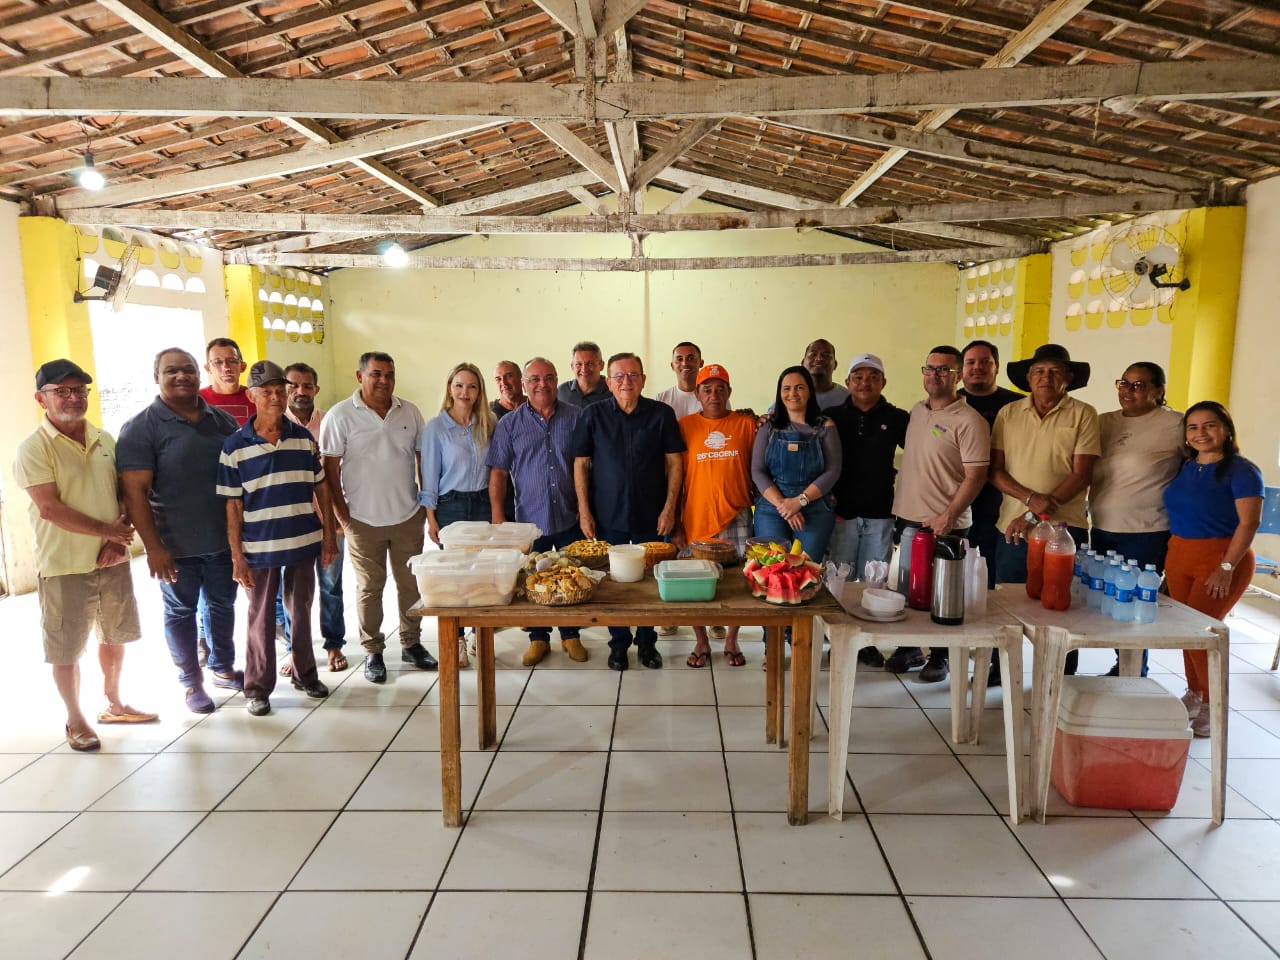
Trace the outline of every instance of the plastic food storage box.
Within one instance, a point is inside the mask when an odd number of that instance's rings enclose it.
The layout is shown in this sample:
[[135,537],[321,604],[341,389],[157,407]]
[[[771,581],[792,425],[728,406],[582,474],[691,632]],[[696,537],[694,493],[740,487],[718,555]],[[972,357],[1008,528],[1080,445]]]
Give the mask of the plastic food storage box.
[[536,524],[511,522],[496,525],[482,521],[457,521],[442,528],[439,532],[440,542],[446,550],[477,550],[509,548],[524,553],[530,552],[533,544],[542,534]]
[[1052,783],[1069,803],[1078,806],[1119,809],[1166,810],[1174,807],[1180,788],[1192,735],[1183,703],[1154,680],[1147,678],[1065,677],[1058,718],[1051,772]]
[[515,590],[516,580],[524,559],[520,551],[509,549],[488,549],[476,551],[434,551],[410,558],[409,564],[416,578],[422,603],[429,607],[460,607],[510,604]]
[[654,567],[654,575],[658,585],[660,598],[664,601],[706,601],[714,599],[719,572],[718,564],[705,560],[690,559],[661,561]]

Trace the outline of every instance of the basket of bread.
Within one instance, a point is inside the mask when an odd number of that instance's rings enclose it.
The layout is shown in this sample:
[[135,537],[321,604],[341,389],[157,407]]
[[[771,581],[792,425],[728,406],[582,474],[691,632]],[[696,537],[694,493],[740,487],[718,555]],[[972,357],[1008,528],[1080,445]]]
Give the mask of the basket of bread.
[[565,606],[583,603],[595,593],[596,581],[587,571],[575,564],[553,565],[527,574],[525,581],[525,593],[530,602],[550,606]]
[[597,570],[605,570],[608,566],[608,552],[609,544],[604,540],[584,539],[569,544],[560,551],[565,556],[582,566]]

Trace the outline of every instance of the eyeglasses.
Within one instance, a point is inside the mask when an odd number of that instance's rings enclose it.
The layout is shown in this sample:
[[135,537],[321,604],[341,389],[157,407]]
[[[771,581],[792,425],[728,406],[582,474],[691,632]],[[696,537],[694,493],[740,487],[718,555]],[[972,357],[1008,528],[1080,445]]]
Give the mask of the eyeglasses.
[[285,381],[289,389],[311,392],[318,391],[318,385],[312,383],[308,383],[292,381]]
[[553,375],[526,375],[523,382],[534,385],[543,383],[552,384],[556,384],[556,377]]
[[950,374],[954,375],[957,371],[953,368],[948,366],[937,366],[925,365],[921,367],[921,372],[926,375],[933,374],[940,376]]
[[1115,385],[1119,391],[1127,391],[1140,392],[1145,391],[1149,385],[1146,381],[1128,381],[1124,379],[1119,379],[1115,381]]
[[48,387],[41,390],[42,393],[55,395],[60,399],[65,400],[74,397],[78,399],[86,399],[90,392],[91,388],[87,386],[71,387],[60,386],[56,387]]
[[243,366],[243,361],[238,358],[220,358],[208,360],[210,366],[218,368],[237,366]]
[[643,373],[627,372],[621,372],[613,375],[609,378],[619,385],[626,381],[631,381],[636,380],[642,377]]

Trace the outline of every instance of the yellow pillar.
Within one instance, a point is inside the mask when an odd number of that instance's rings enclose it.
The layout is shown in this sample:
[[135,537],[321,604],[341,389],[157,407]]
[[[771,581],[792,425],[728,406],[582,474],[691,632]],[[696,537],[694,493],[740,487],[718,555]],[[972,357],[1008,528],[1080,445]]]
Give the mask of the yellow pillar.
[[262,325],[262,307],[258,296],[259,280],[252,265],[237,264],[224,266],[224,279],[228,308],[229,328],[227,334],[239,344],[244,362],[248,366],[266,357],[266,332]]
[[[22,265],[33,359],[33,371],[46,361],[64,357],[73,360],[92,376],[96,374],[92,334],[90,325],[88,303],[74,303],[74,293],[84,287],[77,231],[63,220],[46,217],[21,217],[18,223]],[[100,424],[102,419],[98,393],[90,393],[87,415],[91,422]],[[33,416],[38,416],[40,410],[32,405]]]
[[1246,215],[1244,207],[1197,208],[1187,215],[1187,241],[1182,256],[1190,289],[1176,293],[1173,301],[1168,400],[1176,410],[1207,398],[1225,403],[1229,400]]
[[1007,362],[1030,357],[1038,347],[1048,342],[1051,297],[1052,255],[1047,253],[1026,256],[1021,260],[1017,284],[1013,339],[1013,356],[1008,357]]

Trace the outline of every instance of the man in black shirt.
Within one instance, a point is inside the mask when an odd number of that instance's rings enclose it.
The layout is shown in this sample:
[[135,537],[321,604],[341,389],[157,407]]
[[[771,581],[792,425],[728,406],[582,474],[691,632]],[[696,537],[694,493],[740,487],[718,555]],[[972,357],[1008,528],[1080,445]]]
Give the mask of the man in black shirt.
[[[894,485],[896,472],[894,465],[895,451],[904,445],[909,413],[885,400],[881,394],[887,382],[882,360],[874,354],[861,354],[852,360],[846,382],[850,396],[839,405],[824,411],[836,424],[842,447],[842,472],[832,491],[836,499],[836,525],[829,549],[832,562],[850,564],[850,578],[862,580],[867,560],[889,561],[892,551]],[[874,646],[865,647],[858,653],[859,662],[874,666],[884,666],[884,658]]]

